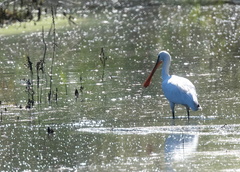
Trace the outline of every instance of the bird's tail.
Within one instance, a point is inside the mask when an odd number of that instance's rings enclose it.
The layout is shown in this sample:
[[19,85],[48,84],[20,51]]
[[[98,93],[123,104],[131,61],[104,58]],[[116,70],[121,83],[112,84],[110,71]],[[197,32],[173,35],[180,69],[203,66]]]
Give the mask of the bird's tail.
[[200,104],[197,105],[198,110],[202,110],[202,106],[201,108]]

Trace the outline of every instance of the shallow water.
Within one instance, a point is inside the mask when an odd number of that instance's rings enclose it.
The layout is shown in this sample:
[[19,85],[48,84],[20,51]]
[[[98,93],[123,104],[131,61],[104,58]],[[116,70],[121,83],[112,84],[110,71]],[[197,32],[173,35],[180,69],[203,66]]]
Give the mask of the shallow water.
[[[35,68],[36,64],[43,56],[44,47],[41,32],[6,36],[1,35],[0,57],[1,69],[0,80],[1,84],[0,95],[1,104],[0,171],[25,171],[29,170],[52,171],[177,171],[232,171],[240,169],[239,160],[240,140],[239,121],[239,64],[240,51],[239,46],[239,6],[226,4],[212,5],[139,5],[133,5],[121,8],[110,8],[95,11],[81,10],[77,11],[78,16],[77,25],[70,25],[57,29],[57,41],[56,55],[53,68],[53,87],[54,95],[51,102],[47,100],[49,88],[52,51],[52,35],[46,31],[45,38],[48,46],[45,67],[45,73],[40,73],[40,87],[37,89],[37,76]],[[187,119],[185,108],[181,106],[176,106],[176,120],[172,119],[169,105],[162,92],[161,87],[160,68],[155,75],[151,85],[146,89],[141,86],[157,59],[157,53],[162,50],[168,50],[173,57],[170,73],[186,77],[192,81],[196,87],[199,101],[202,107],[202,111],[190,112],[190,120]],[[25,108],[29,97],[26,87],[26,80],[31,79],[31,74],[25,63],[27,54],[33,63],[33,83],[35,106],[29,110]],[[100,55],[102,46],[107,59],[105,69],[100,60]],[[47,127],[54,128],[54,134],[47,134]],[[74,97],[75,89],[79,91],[79,98]],[[81,85],[84,89],[80,92]]]

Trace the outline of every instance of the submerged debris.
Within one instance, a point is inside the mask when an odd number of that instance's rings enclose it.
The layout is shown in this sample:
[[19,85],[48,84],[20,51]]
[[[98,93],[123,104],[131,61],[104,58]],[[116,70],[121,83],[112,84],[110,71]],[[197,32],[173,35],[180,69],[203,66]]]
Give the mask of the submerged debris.
[[79,96],[79,93],[77,89],[75,89],[75,94],[76,100]]
[[53,134],[54,132],[54,130],[49,127],[47,129],[48,134]]
[[58,100],[58,88],[56,88],[55,98],[56,104]]
[[104,48],[102,46],[101,51],[99,55],[100,60],[103,66],[103,68],[105,68],[107,57],[108,56],[105,56]]
[[83,93],[83,90],[84,88],[82,84],[82,76],[80,76],[80,92]]
[[105,54],[104,49],[102,46],[101,51],[99,55],[100,60],[103,66],[102,77],[102,81],[103,81],[105,73],[105,69],[107,57]]

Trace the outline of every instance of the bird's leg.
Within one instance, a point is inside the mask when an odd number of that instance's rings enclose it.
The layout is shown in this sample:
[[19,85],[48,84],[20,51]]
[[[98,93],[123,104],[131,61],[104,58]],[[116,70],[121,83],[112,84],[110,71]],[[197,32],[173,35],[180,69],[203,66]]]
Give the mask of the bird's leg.
[[175,104],[171,102],[170,101],[170,105],[172,112],[173,119],[175,119],[175,114],[174,110]]
[[189,112],[190,108],[187,106],[186,107],[188,117],[189,120],[190,117],[190,113]]
[[173,109],[172,112],[173,119],[175,119],[175,113]]

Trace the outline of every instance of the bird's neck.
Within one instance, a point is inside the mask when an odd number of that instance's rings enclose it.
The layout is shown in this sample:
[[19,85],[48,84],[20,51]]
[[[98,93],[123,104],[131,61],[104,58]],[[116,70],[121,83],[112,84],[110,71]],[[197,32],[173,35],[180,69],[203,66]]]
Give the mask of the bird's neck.
[[163,61],[162,72],[162,80],[164,80],[168,78],[169,77],[169,73],[170,61],[165,61],[164,63]]

